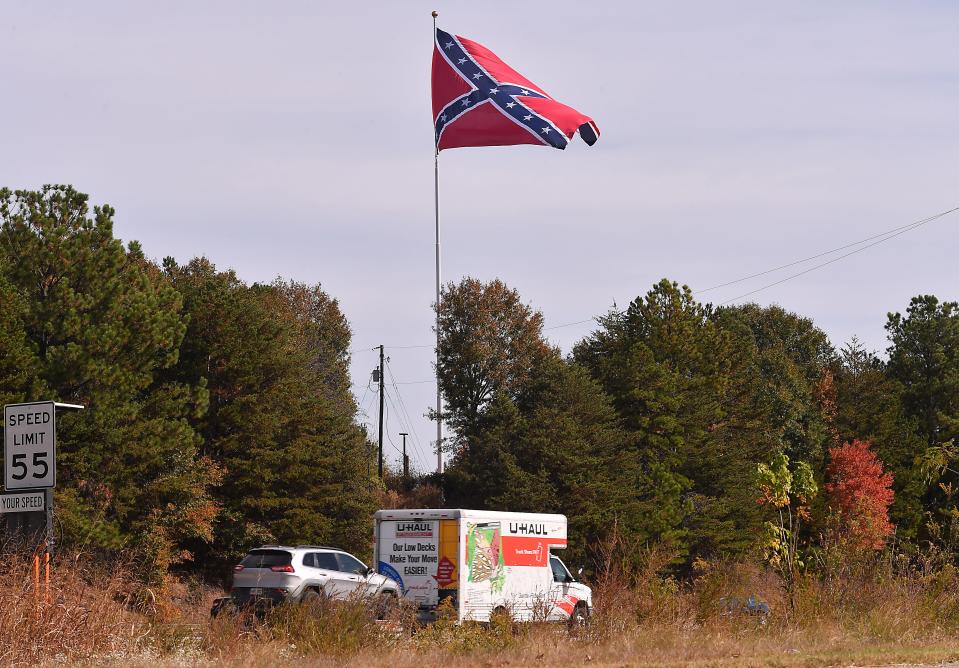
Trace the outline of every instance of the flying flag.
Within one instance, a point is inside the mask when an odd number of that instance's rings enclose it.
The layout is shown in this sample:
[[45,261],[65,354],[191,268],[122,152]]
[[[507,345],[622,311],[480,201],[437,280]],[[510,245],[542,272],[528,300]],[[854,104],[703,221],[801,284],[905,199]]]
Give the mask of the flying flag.
[[574,109],[555,100],[539,87],[518,73],[487,48],[471,40],[436,29],[432,67],[432,99],[436,146],[437,150],[460,147],[527,144],[544,145],[564,149],[577,131],[588,145],[593,145],[599,137],[599,130],[591,118]]

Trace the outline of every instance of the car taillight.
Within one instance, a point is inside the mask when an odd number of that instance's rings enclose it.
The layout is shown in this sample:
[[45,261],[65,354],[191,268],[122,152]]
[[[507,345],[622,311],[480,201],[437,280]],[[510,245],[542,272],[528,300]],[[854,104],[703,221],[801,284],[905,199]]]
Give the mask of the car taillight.
[[290,565],[283,565],[281,566],[271,566],[271,571],[275,572],[294,573],[294,568]]
[[239,572],[243,570],[244,568],[245,567],[241,564],[237,564],[239,565],[234,566],[233,571],[235,572]]

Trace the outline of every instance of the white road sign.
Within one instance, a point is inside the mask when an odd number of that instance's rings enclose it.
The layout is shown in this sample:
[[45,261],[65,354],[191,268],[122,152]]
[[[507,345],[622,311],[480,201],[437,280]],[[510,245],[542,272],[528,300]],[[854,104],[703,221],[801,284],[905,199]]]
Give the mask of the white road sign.
[[4,406],[4,483],[6,490],[55,487],[55,448],[56,444],[55,405],[53,401],[22,404],[13,404]]
[[27,492],[8,494],[0,494],[0,514],[7,513],[38,512],[46,510],[45,498],[46,492],[41,491],[39,492]]

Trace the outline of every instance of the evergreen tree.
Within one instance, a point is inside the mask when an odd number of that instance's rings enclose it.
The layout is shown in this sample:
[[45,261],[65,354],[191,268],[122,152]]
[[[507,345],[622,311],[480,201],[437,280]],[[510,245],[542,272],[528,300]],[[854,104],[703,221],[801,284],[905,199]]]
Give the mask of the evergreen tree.
[[816,471],[823,471],[827,449],[836,442],[832,421],[834,416],[835,404],[832,370],[835,354],[827,336],[808,319],[789,312],[777,306],[763,307],[752,304],[723,309],[725,323],[735,319],[747,327],[757,352],[760,377],[758,386],[768,422],[764,426],[790,460],[809,462]]
[[284,283],[247,286],[232,272],[220,272],[208,261],[199,257],[183,267],[167,258],[164,269],[182,295],[191,320],[173,376],[184,383],[207,386],[210,397],[208,412],[194,421],[205,440],[204,451],[223,471],[223,480],[215,495],[223,510],[217,520],[212,560],[231,560],[250,547],[267,541],[325,542],[360,551],[367,551],[373,504],[371,481],[366,478],[369,452],[363,431],[354,423],[355,407],[344,377],[350,331],[338,309],[320,289]]
[[44,391],[37,387],[39,369],[38,362],[30,347],[24,332],[22,318],[25,308],[18,293],[5,279],[3,267],[0,265],[0,405],[24,402],[27,397],[44,395]]
[[959,305],[955,302],[941,302],[932,295],[916,296],[910,302],[906,316],[896,313],[889,313],[886,327],[891,345],[888,350],[890,376],[903,385],[903,401],[908,413],[919,420],[919,432],[931,447],[956,439],[959,434]]
[[617,426],[618,418],[604,393],[580,366],[551,355],[534,368],[530,384],[515,401],[502,393],[496,393],[481,418],[469,450],[461,450],[447,469],[447,500],[451,505],[499,510],[564,513],[569,518],[570,559],[581,564],[591,555],[589,549],[609,533],[615,524],[646,537],[667,530],[673,523],[658,527],[636,507],[636,471],[626,451],[626,436]]
[[751,492],[751,471],[771,444],[754,434],[754,399],[743,391],[752,386],[751,349],[742,338],[721,327],[712,308],[695,302],[689,289],[663,279],[644,297],[637,298],[622,312],[613,312],[599,321],[602,328],[574,348],[575,358],[588,368],[610,396],[630,439],[628,449],[642,474],[637,484],[644,516],[655,519],[660,528],[653,537],[678,540],[682,549],[702,554],[730,553],[745,550],[754,539],[750,532],[760,519],[746,501]]
[[206,398],[200,387],[156,381],[158,373],[175,363],[186,326],[178,293],[149,265],[135,242],[127,250],[113,235],[113,208],[96,206],[90,219],[86,196],[66,186],[46,186],[38,192],[0,190],[0,263],[7,281],[20,297],[20,321],[36,365],[32,391],[44,391],[27,399],[50,399],[83,404],[88,408],[80,414],[65,415],[58,425],[58,510],[68,538],[101,547],[140,546],[157,573],[165,572],[167,565],[186,556],[176,547],[186,540],[207,538],[215,509],[206,491],[217,472],[196,454],[199,438],[186,419],[201,410]]

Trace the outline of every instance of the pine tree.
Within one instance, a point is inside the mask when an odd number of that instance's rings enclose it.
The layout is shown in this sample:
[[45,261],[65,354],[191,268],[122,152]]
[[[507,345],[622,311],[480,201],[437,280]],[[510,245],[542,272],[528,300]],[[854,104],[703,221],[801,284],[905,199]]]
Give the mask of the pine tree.
[[771,447],[751,432],[755,421],[752,397],[742,392],[751,386],[751,349],[719,322],[712,308],[695,302],[689,289],[663,279],[646,296],[635,299],[624,312],[614,312],[598,320],[602,328],[574,348],[575,358],[589,369],[610,396],[630,439],[628,449],[642,474],[638,492],[645,499],[642,512],[649,518],[660,516],[658,537],[677,540],[682,551],[703,554],[728,554],[746,550],[754,538],[751,533],[759,517],[744,500],[750,493],[750,473],[762,450]]
[[929,445],[933,446],[955,440],[959,434],[959,305],[955,302],[940,302],[934,295],[915,296],[910,302],[906,316],[896,313],[889,313],[886,328],[890,342],[888,368],[890,376],[903,385],[903,401],[909,414],[918,418],[920,433]]
[[564,513],[569,518],[570,558],[576,563],[584,563],[591,555],[590,550],[617,525],[642,539],[669,530],[675,522],[667,522],[665,526],[653,524],[661,513],[651,517],[641,512],[636,503],[637,489],[636,470],[625,448],[627,436],[618,428],[616,415],[606,396],[583,368],[552,355],[534,368],[530,383],[516,400],[497,392],[482,416],[469,449],[461,450],[447,469],[447,501],[453,505],[501,510]]
[[327,542],[366,552],[373,508],[371,482],[366,478],[369,452],[363,431],[354,423],[355,409],[345,376],[350,332],[336,305],[317,287],[279,282],[272,285],[246,285],[232,272],[220,272],[208,261],[200,257],[183,266],[168,258],[164,268],[183,298],[191,320],[173,376],[181,382],[209,388],[209,410],[193,422],[204,438],[204,452],[222,469],[223,478],[214,495],[223,508],[216,524],[214,546],[207,559],[211,563],[233,559],[250,547],[269,541]]
[[808,319],[786,311],[778,306],[760,307],[754,303],[723,309],[725,321],[738,320],[747,327],[758,354],[758,368],[761,376],[757,387],[769,421],[765,427],[791,461],[808,461],[817,472],[823,470],[827,448],[836,442],[832,421],[835,408],[832,370],[835,354],[827,336]]
[[24,331],[22,318],[25,308],[18,293],[5,279],[3,267],[0,265],[0,405],[25,402],[27,397],[44,395],[45,391],[39,388],[39,364],[30,347]]
[[90,218],[86,196],[67,186],[45,186],[41,191],[0,191],[0,256],[5,278],[20,297],[22,328],[36,362],[35,392],[43,389],[45,396],[28,396],[84,404],[88,408],[80,414],[65,415],[58,425],[58,487],[56,500],[68,539],[112,549],[125,545],[144,548],[145,564],[155,573],[164,573],[168,564],[186,557],[177,547],[186,539],[206,539],[215,509],[205,491],[217,472],[196,454],[199,438],[185,419],[201,409],[206,397],[200,387],[156,381],[159,372],[175,363],[186,326],[179,296],[146,260],[135,242],[126,249],[113,235],[113,209],[108,206],[95,207]]

